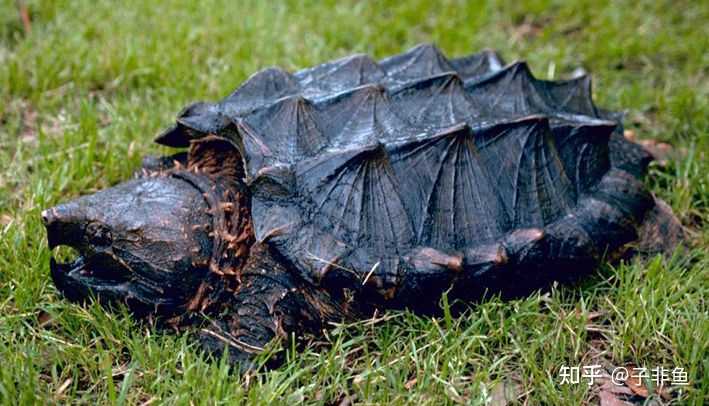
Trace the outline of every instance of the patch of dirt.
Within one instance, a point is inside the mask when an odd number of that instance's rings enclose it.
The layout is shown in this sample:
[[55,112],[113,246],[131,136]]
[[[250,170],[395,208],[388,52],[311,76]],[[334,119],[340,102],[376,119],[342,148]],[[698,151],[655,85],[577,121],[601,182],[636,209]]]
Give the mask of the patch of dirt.
[[523,398],[524,394],[524,387],[520,382],[514,379],[505,379],[494,386],[492,390],[488,405],[493,406],[505,406],[511,404],[515,404]]
[[28,101],[23,99],[16,99],[11,102],[4,113],[3,117],[0,117],[0,123],[7,123],[8,117],[13,116],[19,119],[19,127],[17,135],[20,141],[25,144],[33,146],[37,145],[40,131],[47,136],[52,137],[56,137],[60,136],[69,128],[68,119],[65,111],[61,110],[57,115],[52,116],[40,115],[36,107]]
[[520,23],[511,28],[510,36],[511,35],[512,43],[516,43],[524,41],[533,39],[537,37],[543,32],[544,22],[540,20],[532,18],[528,16]]
[[[0,216],[0,226],[6,226],[10,224],[14,221],[14,218],[11,216],[7,214],[3,214],[1,215]],[[1,180],[0,179],[0,188],[3,184]]]
[[23,143],[27,144],[31,144],[35,145],[37,142],[38,131],[37,130],[37,120],[38,114],[36,110],[30,105],[26,103],[26,107],[21,111],[22,117],[22,126],[20,132],[20,139]]

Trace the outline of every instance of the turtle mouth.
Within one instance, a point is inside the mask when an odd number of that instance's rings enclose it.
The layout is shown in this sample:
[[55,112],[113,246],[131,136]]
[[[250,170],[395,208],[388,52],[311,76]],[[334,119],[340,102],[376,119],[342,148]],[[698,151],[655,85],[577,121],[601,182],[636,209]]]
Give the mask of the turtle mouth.
[[129,282],[131,274],[119,258],[114,255],[110,243],[103,245],[91,244],[91,239],[88,233],[92,225],[83,220],[77,204],[71,203],[46,210],[42,214],[42,219],[46,229],[48,246],[52,253],[50,260],[50,272],[57,288],[69,299],[75,301],[81,301],[94,294],[108,294],[112,297],[121,290],[120,286]]
[[[98,251],[93,251],[89,246],[76,248],[66,244],[62,244],[51,249],[55,255],[51,255],[49,266],[52,279],[57,289],[65,299],[76,303],[85,304],[96,301],[102,305],[110,307],[116,304],[125,304],[136,316],[145,316],[149,314],[172,315],[182,302],[179,295],[167,292],[156,283],[142,275],[140,269],[135,270],[128,265],[108,247]],[[65,251],[67,247],[71,248],[75,256],[69,260],[64,260],[65,255],[59,255],[59,251]]]
[[119,297],[121,292],[125,292],[128,284],[131,280],[129,273],[115,257],[107,253],[99,253],[89,254],[67,244],[77,253],[74,259],[64,262],[57,260],[54,255],[50,259],[50,272],[55,284],[62,294],[72,301],[82,301],[93,295],[108,296],[107,299]]
[[87,270],[85,262],[84,257],[80,255],[73,260],[65,262],[60,262],[53,256],[50,257],[50,269],[53,275],[68,275],[87,274],[86,269]]
[[65,262],[58,262],[53,255],[50,260],[50,268],[53,273],[58,273],[72,277],[96,281],[102,281],[105,283],[119,283],[131,280],[126,275],[125,271],[118,260],[109,254],[102,253],[89,256],[79,254],[75,259]]

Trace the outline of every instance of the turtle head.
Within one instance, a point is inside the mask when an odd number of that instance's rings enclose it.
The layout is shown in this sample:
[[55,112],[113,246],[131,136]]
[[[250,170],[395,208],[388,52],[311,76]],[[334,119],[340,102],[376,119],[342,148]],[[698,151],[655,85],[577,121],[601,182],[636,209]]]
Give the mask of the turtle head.
[[144,165],[143,176],[124,183],[43,211],[42,218],[46,228],[49,249],[67,245],[74,250],[75,259],[62,263],[52,258],[50,265],[52,277],[57,288],[70,300],[83,301],[94,296],[102,303],[124,302],[137,315],[152,314],[170,316],[200,308],[203,282],[225,279],[227,283],[238,283],[238,270],[245,262],[254,239],[251,224],[249,197],[243,181],[243,164],[237,148],[229,140],[209,135],[203,139],[193,141],[187,154],[179,162],[166,158]]
[[71,247],[76,257],[73,261],[61,263],[52,258],[50,264],[52,277],[58,289],[70,300],[83,301],[90,297],[97,297],[102,303],[123,302],[135,313],[171,314],[179,311],[191,298],[204,278],[212,252],[212,240],[210,236],[211,218],[207,201],[200,190],[186,179],[174,176],[149,176],[132,180],[98,192],[43,211],[42,218],[47,230],[48,246],[52,249],[61,246]]

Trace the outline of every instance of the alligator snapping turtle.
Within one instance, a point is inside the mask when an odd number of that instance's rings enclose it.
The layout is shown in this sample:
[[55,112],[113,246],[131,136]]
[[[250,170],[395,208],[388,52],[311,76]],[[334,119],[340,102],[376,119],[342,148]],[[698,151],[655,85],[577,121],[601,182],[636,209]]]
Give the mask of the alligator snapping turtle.
[[81,253],[74,262],[63,264],[51,260],[51,275],[59,291],[73,301],[95,296],[103,303],[123,302],[138,316],[154,316],[176,326],[198,323],[202,343],[213,352],[228,348],[232,360],[246,362],[273,338],[322,329],[327,322],[363,316],[382,308],[406,308],[421,312],[435,311],[443,293],[459,301],[470,301],[490,292],[515,295],[588,274],[606,257],[622,251],[642,234],[641,248],[652,252],[670,249],[680,229],[672,214],[645,189],[641,179],[651,158],[647,152],[622,137],[621,115],[596,108],[590,96],[590,80],[586,75],[563,81],[536,80],[522,61],[506,65],[496,53],[489,51],[449,60],[434,45],[420,45],[404,53],[376,62],[365,55],[356,55],[292,73],[272,67],[256,73],[220,103],[194,103],[180,112],[175,125],[157,137],[157,143],[189,150],[163,158],[145,158],[143,170],[133,180],[42,212],[50,247],[69,245]]

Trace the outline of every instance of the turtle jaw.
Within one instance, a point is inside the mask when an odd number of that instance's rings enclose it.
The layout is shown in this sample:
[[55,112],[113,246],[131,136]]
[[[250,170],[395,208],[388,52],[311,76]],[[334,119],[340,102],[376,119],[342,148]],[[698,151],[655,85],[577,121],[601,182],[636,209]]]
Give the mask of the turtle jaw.
[[52,279],[55,285],[63,295],[65,297],[72,301],[79,301],[88,295],[82,288],[86,285],[75,282],[75,281],[85,269],[85,265],[83,257],[79,256],[73,261],[69,263],[61,263],[56,261],[54,257],[50,257],[50,270]]
[[60,262],[52,256],[49,264],[51,277],[57,289],[65,299],[76,303],[85,304],[95,300],[102,305],[109,307],[119,304],[126,305],[133,315],[144,317],[151,315],[170,317],[181,312],[185,304],[181,295],[167,290],[145,275],[150,271],[150,267],[133,268],[109,247],[99,247],[86,243],[85,238],[70,234],[57,234],[57,229],[47,225],[47,235],[50,249],[67,246],[77,252],[75,259],[65,262]]
[[82,302],[94,295],[98,295],[101,300],[106,300],[117,299],[116,295],[112,295],[109,293],[117,289],[117,285],[113,281],[102,279],[99,274],[88,267],[86,261],[83,256],[79,256],[75,260],[68,263],[59,263],[53,258],[50,259],[50,269],[52,278],[56,286],[63,296],[71,301],[78,302]]
[[[71,280],[90,286],[100,286],[125,281],[128,269],[120,263],[121,261],[114,255],[110,246],[110,232],[104,231],[90,241],[87,237],[89,230],[97,228],[86,220],[77,201],[73,201],[44,211],[41,216],[47,232],[48,249],[53,250],[58,247],[68,247],[74,249],[78,254],[74,260],[66,263],[57,262],[53,256],[50,261],[50,268],[52,276],[57,286],[71,286]],[[98,243],[100,239],[104,240],[102,244]]]
[[84,252],[78,255],[74,260],[65,263],[59,262],[53,257],[50,258],[50,272],[55,285],[65,298],[75,302],[83,302],[96,295],[102,302],[110,303],[125,299],[128,292],[132,287],[132,279],[128,277],[130,271],[123,266],[113,255],[104,252],[91,254]]
[[48,246],[51,251],[58,247],[68,247],[74,249],[77,253],[76,258],[68,262],[58,262],[53,255],[50,259],[50,271],[53,282],[62,295],[72,302],[86,302],[89,298],[96,297],[101,302],[106,304],[125,300],[132,284],[130,269],[118,259],[109,247],[91,246],[86,239],[86,225],[76,216],[68,215],[79,206],[73,207],[74,201],[45,211],[41,215],[47,231]]
[[50,269],[52,280],[62,296],[72,302],[81,303],[89,303],[92,299],[105,306],[110,307],[116,304],[125,304],[134,315],[141,317],[152,315],[170,316],[178,312],[181,307],[182,303],[161,297],[163,292],[157,287],[145,285],[144,281],[120,276],[124,271],[120,269],[118,263],[113,264],[104,258],[86,257],[80,255],[73,261],[66,263],[57,262],[54,258],[50,258]]

